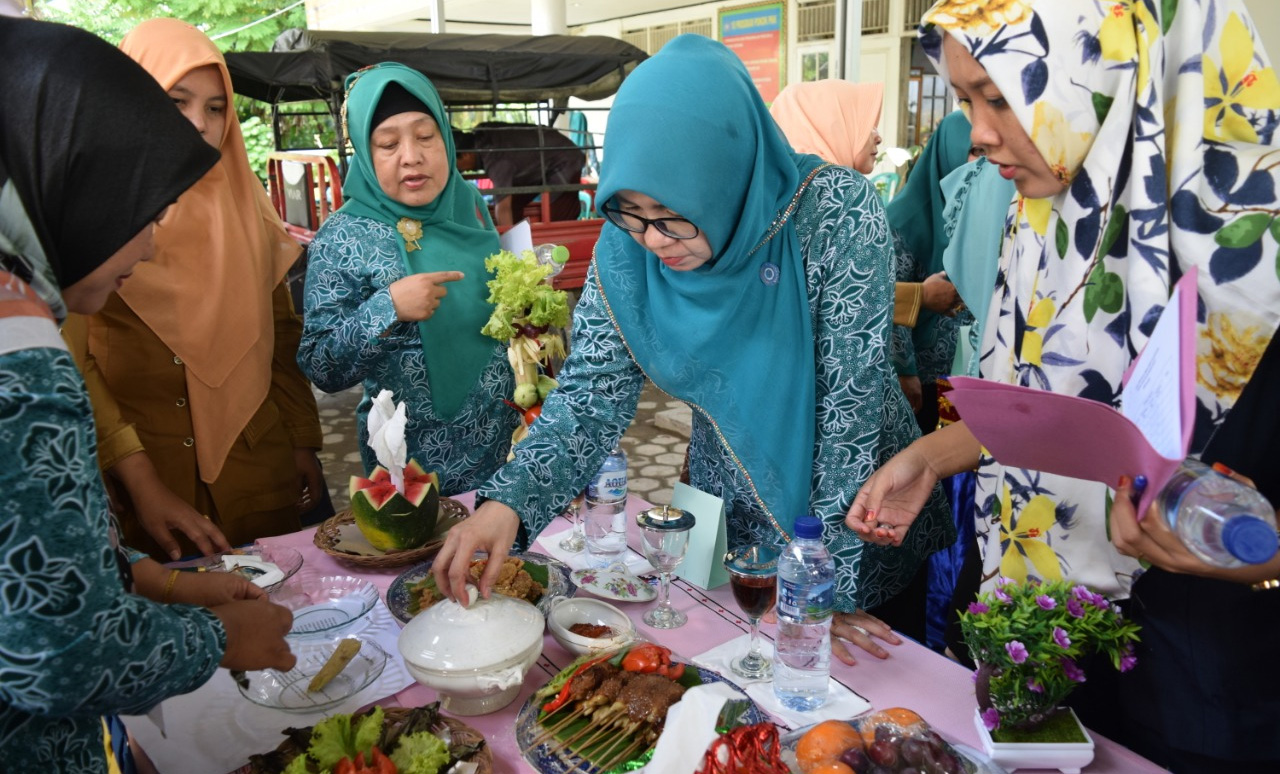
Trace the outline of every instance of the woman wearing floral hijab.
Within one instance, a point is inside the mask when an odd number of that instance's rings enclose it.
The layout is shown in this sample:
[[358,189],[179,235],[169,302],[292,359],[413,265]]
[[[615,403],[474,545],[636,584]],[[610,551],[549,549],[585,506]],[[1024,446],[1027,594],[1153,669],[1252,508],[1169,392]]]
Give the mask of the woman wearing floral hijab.
[[71,319],[64,332],[84,364],[101,440],[100,463],[121,496],[117,498],[126,543],[161,558],[211,551],[301,529],[300,516],[327,495],[316,454],[322,443],[316,399],[294,360],[301,327],[283,278],[301,250],[287,233],[250,165],[233,104],[230,77],[220,51],[203,32],[177,19],[154,19],[138,25],[121,41],[121,49],[152,74],[206,141],[222,153],[221,161],[171,208],[156,233],[156,255],[96,316]]
[[[630,423],[646,375],[660,389],[695,406],[689,457],[690,483],[725,500],[729,544],[786,545],[796,517],[809,512],[825,520],[824,540],[837,560],[832,652],[850,664],[849,641],[882,658],[888,655],[870,635],[897,642],[884,623],[863,613],[891,599],[914,577],[924,555],[955,539],[940,490],[922,530],[901,550],[866,546],[842,525],[843,515],[864,475],[914,438],[913,420],[888,362],[892,269],[887,228],[879,199],[864,176],[791,149],[775,125],[741,61],[721,44],[693,34],[677,37],[627,77],[612,106],[599,193],[605,225],[575,315],[572,344],[560,381],[515,457],[478,491],[490,500],[451,532],[435,563],[437,582],[454,597],[465,597],[464,578],[474,548],[504,556],[522,530],[534,536],[580,491]],[[485,594],[494,579],[492,572],[480,584]]]
[[293,618],[287,609],[268,603],[264,591],[233,575],[179,573],[119,547],[97,463],[93,416],[85,386],[56,328],[67,313],[93,314],[151,254],[153,221],[217,162],[218,154],[199,139],[146,72],[108,44],[86,32],[59,25],[0,17],[0,439],[0,558],[0,771],[98,772],[107,770],[102,715],[143,713],[164,699],[196,689],[221,665],[232,669],[293,668],[286,636]]
[[[1267,351],[1280,320],[1280,282],[1274,265],[1280,152],[1275,134],[1280,107],[1280,85],[1239,2],[1183,0],[1174,4],[1003,2],[998,16],[979,3],[940,2],[925,15],[921,40],[970,111],[974,141],[1018,188],[1015,230],[1003,247],[999,285],[988,314],[980,373],[986,378],[1116,403],[1129,365],[1141,350],[1178,277],[1196,267],[1199,302],[1195,428],[1190,453],[1207,462],[1230,460],[1276,499],[1274,458],[1239,454],[1242,427],[1270,439],[1277,435],[1274,395],[1262,400],[1252,382],[1264,384],[1277,354]],[[1070,577],[1114,597],[1133,596],[1131,611],[1144,630],[1137,669],[1119,700],[1122,739],[1160,762],[1185,771],[1275,771],[1280,765],[1280,738],[1273,732],[1280,713],[1280,595],[1247,586],[1280,574],[1280,560],[1224,571],[1194,559],[1155,511],[1137,523],[1122,479],[1113,504],[1105,486],[1003,466],[983,456],[979,478],[977,530],[984,549],[984,580]],[[850,525],[879,543],[900,540],[920,497],[911,489],[979,462],[979,446],[960,422],[916,444],[868,480],[849,515]]]
[[503,347],[479,333],[493,310],[487,299],[485,258],[499,251],[498,237],[479,192],[456,170],[454,142],[442,101],[424,75],[400,64],[386,63],[350,75],[344,112],[355,154],[343,187],[345,206],[324,224],[310,246],[300,366],[320,389],[333,393],[363,383],[365,394],[357,410],[361,454],[367,471],[378,463],[367,443],[367,416],[373,399],[385,388],[406,404],[408,456],[440,474],[442,493],[451,494],[477,488],[504,462],[519,416],[502,401],[513,391],[513,378]]

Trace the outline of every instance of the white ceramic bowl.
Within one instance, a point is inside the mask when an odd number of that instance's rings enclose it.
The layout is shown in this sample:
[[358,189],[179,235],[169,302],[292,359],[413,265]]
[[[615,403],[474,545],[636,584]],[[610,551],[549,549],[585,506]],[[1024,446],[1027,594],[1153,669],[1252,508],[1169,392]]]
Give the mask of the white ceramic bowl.
[[[568,650],[578,655],[582,655],[588,652],[615,648],[635,638],[635,628],[629,617],[620,609],[602,600],[587,598],[562,598],[555,601],[548,617],[548,626],[554,639]],[[584,623],[608,626],[615,632],[612,636],[592,638],[577,634],[568,629],[576,623]]]
[[437,603],[410,620],[399,636],[398,647],[410,673],[416,680],[438,693],[444,709],[455,715],[479,715],[494,712],[510,704],[518,695],[527,672],[542,652],[545,621],[537,608],[527,602],[495,594],[488,600],[477,599],[472,587],[470,605],[466,608],[448,600]]

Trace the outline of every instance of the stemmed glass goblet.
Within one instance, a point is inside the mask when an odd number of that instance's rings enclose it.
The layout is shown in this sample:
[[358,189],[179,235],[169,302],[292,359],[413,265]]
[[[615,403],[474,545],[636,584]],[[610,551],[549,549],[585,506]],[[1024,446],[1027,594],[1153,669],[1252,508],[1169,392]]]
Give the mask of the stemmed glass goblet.
[[729,574],[731,586],[735,599],[750,623],[750,647],[745,655],[731,662],[731,670],[739,676],[750,679],[768,678],[772,670],[771,660],[761,653],[758,628],[760,619],[774,607],[776,600],[778,550],[768,545],[748,545],[733,549],[725,554],[724,565]]
[[644,614],[643,621],[651,627],[659,629],[670,629],[679,627],[687,623],[687,615],[671,606],[669,592],[671,573],[682,561],[688,547],[689,533],[695,522],[693,514],[668,506],[660,506],[637,513],[636,521],[640,529],[646,558],[661,574],[659,604]]
[[568,509],[573,525],[571,531],[559,543],[559,547],[565,551],[574,553],[582,551],[585,547],[585,538],[581,513],[581,509],[584,502],[585,492],[578,494],[571,502]]

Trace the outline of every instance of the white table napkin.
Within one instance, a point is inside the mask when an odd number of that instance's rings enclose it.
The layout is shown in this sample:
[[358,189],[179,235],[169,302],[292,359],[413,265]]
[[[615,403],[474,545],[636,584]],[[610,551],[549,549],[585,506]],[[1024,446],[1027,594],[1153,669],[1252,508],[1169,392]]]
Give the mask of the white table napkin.
[[709,746],[719,737],[715,725],[722,707],[728,701],[742,698],[742,694],[726,683],[709,683],[690,688],[668,711],[663,732],[659,738],[652,758],[642,771],[657,774],[668,772],[693,772],[703,759]]
[[[552,534],[547,530],[540,534],[536,540],[534,550],[548,555],[563,562],[573,570],[588,569],[588,555],[585,549],[577,552],[570,552],[560,548],[559,543],[568,533],[571,527]],[[654,573],[655,569],[643,556],[629,550],[623,554],[623,561],[629,573],[638,576]]]
[[[823,706],[808,712],[801,712],[784,707],[773,694],[772,679],[746,679],[732,672],[730,663],[748,651],[750,635],[744,634],[697,655],[691,659],[694,664],[716,671],[729,680],[743,687],[750,698],[777,720],[793,729],[830,719],[848,719],[872,709],[870,702],[833,679],[829,680],[828,699]],[[768,639],[761,636],[761,652],[766,658],[775,659],[774,643]]]

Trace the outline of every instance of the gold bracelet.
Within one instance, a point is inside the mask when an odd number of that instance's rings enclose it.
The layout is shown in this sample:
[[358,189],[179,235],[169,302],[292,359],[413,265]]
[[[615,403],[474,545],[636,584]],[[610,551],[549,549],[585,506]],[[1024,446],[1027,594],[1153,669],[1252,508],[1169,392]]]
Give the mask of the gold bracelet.
[[176,569],[171,570],[163,591],[161,601],[163,605],[169,603],[171,594],[177,579],[179,577],[180,571]]
[[1258,583],[1252,584],[1251,588],[1255,591],[1259,591],[1276,589],[1280,589],[1280,578],[1262,581]]

